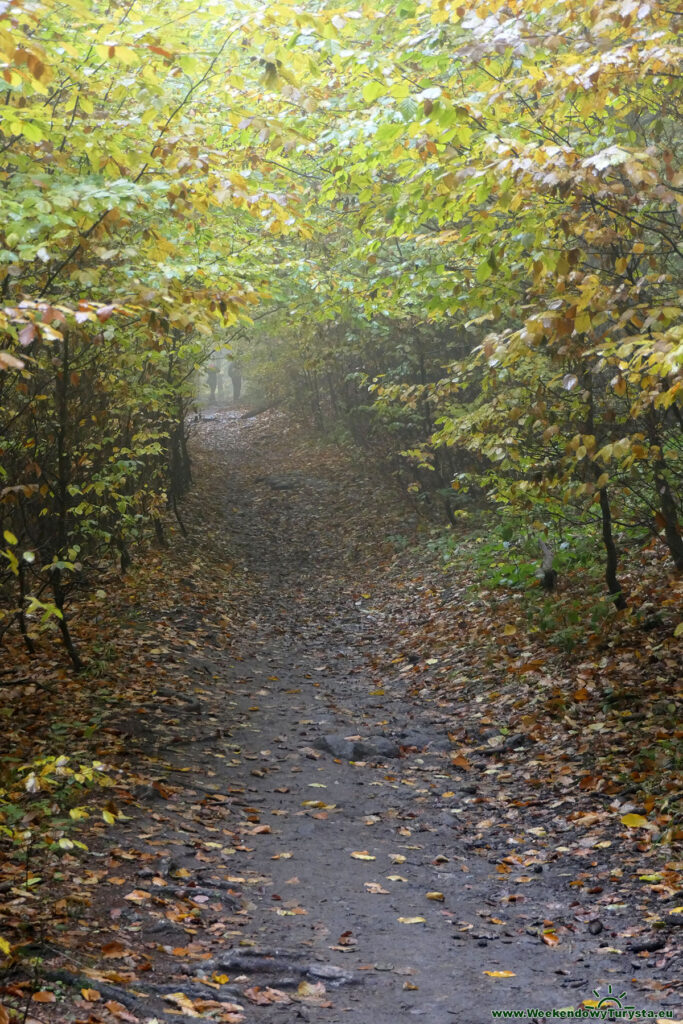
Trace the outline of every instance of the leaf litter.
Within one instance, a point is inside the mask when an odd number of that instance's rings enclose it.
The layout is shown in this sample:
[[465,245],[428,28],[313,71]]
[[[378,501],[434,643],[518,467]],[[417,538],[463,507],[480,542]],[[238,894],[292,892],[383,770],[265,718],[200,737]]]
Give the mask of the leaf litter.
[[[112,650],[86,678],[43,656],[30,663],[16,648],[16,677],[30,671],[37,684],[22,688],[7,738],[23,763],[77,749],[79,759],[101,759],[111,780],[104,805],[96,790],[80,795],[74,826],[51,825],[51,846],[18,858],[6,847],[2,865],[2,951],[7,955],[2,1005],[12,1011],[38,1004],[42,1021],[102,1023],[186,1018],[233,1022],[249,1019],[247,1006],[275,1021],[293,1005],[383,1024],[419,1005],[426,1014],[466,1012],[475,997],[484,1015],[504,999],[518,1004],[577,1005],[598,985],[619,984],[645,1004],[671,1007],[676,999],[675,936],[683,917],[676,902],[681,866],[672,850],[681,828],[673,810],[675,779],[664,746],[664,702],[674,699],[674,648],[665,637],[644,645],[625,628],[602,648],[566,655],[508,628],[512,614],[472,588],[464,570],[453,580],[429,560],[411,511],[385,480],[379,489],[346,450],[314,443],[276,412],[244,424],[224,414],[198,428],[194,443],[196,489],[184,502],[190,537],[175,536],[170,552],[150,552],[122,579],[102,579],[111,601],[107,613],[84,597],[76,615],[86,648],[100,651],[104,631]],[[298,473],[299,487],[273,495],[257,482],[285,464]],[[328,734],[339,737],[339,757],[318,743]],[[27,791],[26,821],[45,793]],[[386,535],[412,538],[398,552]],[[46,715],[44,683],[57,691]],[[326,789],[326,800],[310,800],[310,788]],[[329,481],[330,488],[307,486],[307,479]]]

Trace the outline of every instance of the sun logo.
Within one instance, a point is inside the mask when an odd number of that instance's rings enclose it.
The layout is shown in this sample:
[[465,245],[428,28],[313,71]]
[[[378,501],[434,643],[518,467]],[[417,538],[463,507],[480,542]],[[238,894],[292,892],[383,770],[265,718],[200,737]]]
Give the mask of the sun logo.
[[619,995],[614,994],[611,984],[607,987],[607,994],[602,997],[598,989],[593,989],[593,994],[597,997],[598,1001],[596,1005],[596,1009],[608,1008],[633,1009],[633,1006],[624,1006],[622,999],[626,996],[626,992],[622,991]]

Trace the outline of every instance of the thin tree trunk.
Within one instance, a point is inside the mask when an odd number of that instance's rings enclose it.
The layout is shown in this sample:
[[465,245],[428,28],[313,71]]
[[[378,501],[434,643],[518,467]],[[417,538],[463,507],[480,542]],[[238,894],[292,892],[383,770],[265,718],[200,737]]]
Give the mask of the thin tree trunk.
[[30,655],[35,655],[35,647],[32,639],[29,634],[26,622],[25,605],[26,594],[25,577],[25,566],[22,559],[20,560],[18,570],[19,606],[16,614],[17,622],[27,650]]
[[654,480],[658,495],[661,514],[664,521],[664,534],[675,565],[677,569],[683,570],[683,540],[678,529],[676,504],[667,481],[661,474],[664,465],[658,462],[654,472]]
[[613,596],[615,608],[622,610],[628,606],[616,574],[618,561],[618,555],[612,532],[612,518],[607,487],[602,487],[599,491],[599,495],[602,518],[602,535],[607,557],[605,575],[608,591]]
[[677,505],[666,477],[666,466],[658,426],[654,415],[651,411],[648,421],[648,427],[649,439],[653,449],[654,460],[653,477],[659,503],[660,512],[664,523],[664,531],[666,542],[677,570],[683,570],[683,541],[678,526],[678,512]]
[[58,617],[58,624],[64,645],[70,657],[75,669],[79,671],[85,666],[75,646],[71,636],[66,615],[64,610],[65,600],[65,592],[61,584],[61,570],[55,568],[51,574],[51,583],[56,606],[61,613],[61,617]]

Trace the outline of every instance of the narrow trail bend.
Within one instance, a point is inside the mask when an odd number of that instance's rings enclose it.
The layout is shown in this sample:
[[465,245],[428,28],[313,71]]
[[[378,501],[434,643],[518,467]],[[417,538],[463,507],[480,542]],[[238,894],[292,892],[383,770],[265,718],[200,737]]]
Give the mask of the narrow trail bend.
[[[309,1021],[387,1024],[419,1018],[434,1024],[486,1024],[493,1009],[577,1006],[596,986],[621,992],[633,975],[629,957],[597,956],[610,941],[576,921],[587,909],[569,885],[571,869],[545,861],[533,847],[533,836],[521,847],[487,837],[471,825],[474,810],[484,819],[488,797],[503,784],[486,771],[462,773],[451,761],[452,706],[434,690],[409,691],[371,598],[382,587],[395,536],[409,536],[414,524],[392,491],[359,473],[344,453],[306,441],[278,413],[245,421],[224,409],[197,427],[193,441],[196,487],[184,506],[190,538],[183,542],[186,563],[216,574],[215,604],[195,606],[189,577],[184,602],[165,605],[166,595],[156,594],[140,639],[162,668],[166,683],[145,714],[120,715],[113,727],[126,736],[130,766],[155,781],[141,786],[105,850],[106,880],[87,912],[88,940],[81,950],[95,989],[109,981],[137,1020]],[[568,923],[569,935],[556,949],[542,941],[544,922]],[[500,861],[512,848],[527,852],[526,865],[501,874]],[[120,949],[119,960],[97,962],[98,950]],[[528,875],[530,885],[513,884],[517,874]]]

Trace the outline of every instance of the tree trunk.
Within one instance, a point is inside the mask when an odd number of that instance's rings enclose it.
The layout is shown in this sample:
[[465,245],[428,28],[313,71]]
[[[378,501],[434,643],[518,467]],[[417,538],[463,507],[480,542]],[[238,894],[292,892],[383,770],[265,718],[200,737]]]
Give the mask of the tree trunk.
[[620,610],[626,609],[627,603],[616,575],[618,560],[618,553],[613,539],[611,511],[607,488],[603,486],[599,491],[600,504],[602,519],[602,536],[607,556],[605,574],[608,591],[613,597],[615,607]]
[[680,534],[678,528],[676,504],[668,483],[661,473],[664,464],[657,463],[654,473],[654,480],[659,498],[661,515],[664,521],[664,531],[667,545],[677,569],[683,570],[683,539]]

